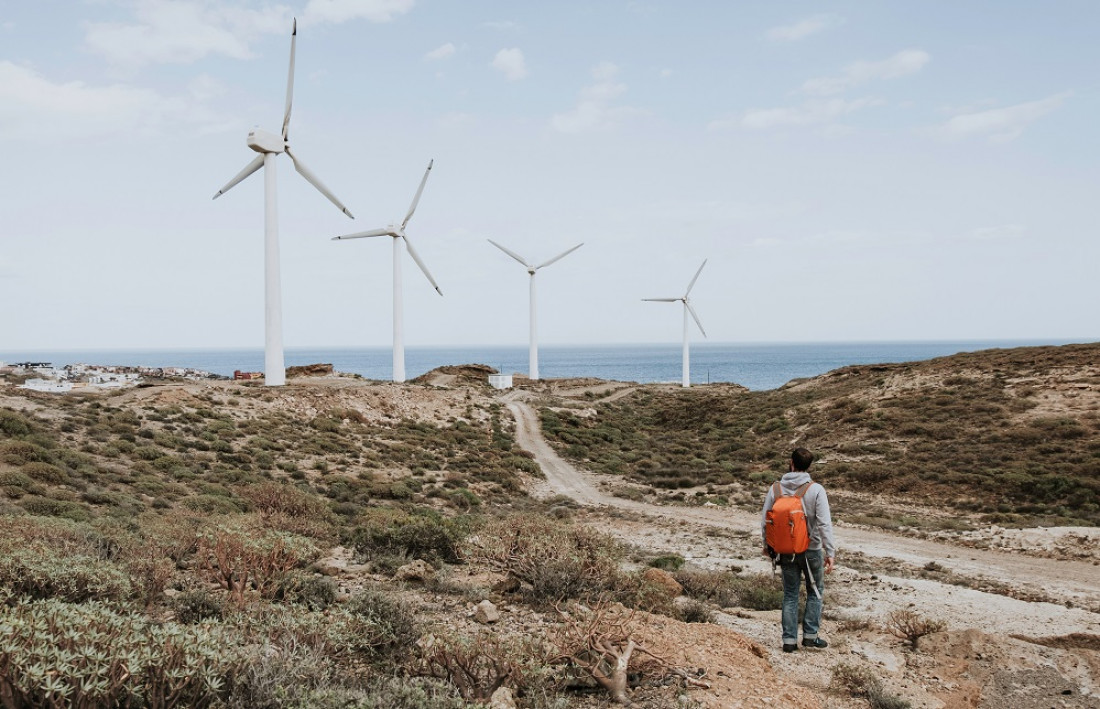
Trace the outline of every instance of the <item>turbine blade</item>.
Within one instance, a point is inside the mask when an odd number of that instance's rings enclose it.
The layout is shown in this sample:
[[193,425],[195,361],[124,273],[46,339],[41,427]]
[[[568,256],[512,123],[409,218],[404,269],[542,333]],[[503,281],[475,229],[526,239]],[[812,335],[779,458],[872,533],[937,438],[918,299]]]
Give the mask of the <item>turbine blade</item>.
[[404,240],[410,255],[428,279],[437,292],[442,296],[443,295],[441,290],[423,262],[419,257],[408,238],[405,236],[400,237]]
[[291,159],[297,171],[301,175],[350,218],[354,218],[351,213],[339,200],[319,179],[315,174],[311,171],[293,154],[288,146],[285,152]]
[[643,301],[654,302],[677,302],[681,300],[680,298],[644,298]]
[[288,136],[288,128],[291,115],[294,81],[295,57],[296,33],[296,17],[293,23],[288,75],[286,100],[282,130],[282,137],[285,142]]
[[401,225],[403,229],[407,225],[414,213],[419,201],[430,172],[435,161],[431,159],[425,172],[421,182],[407,214],[404,219]]
[[531,269],[531,265],[526,262],[521,256],[489,238],[488,241],[501,250],[526,267]]
[[223,194],[261,168],[264,162],[264,154],[258,154],[253,160],[223,187],[214,195],[213,199],[216,199]]
[[538,266],[537,265],[536,270],[543,268],[559,260],[567,255],[583,246],[583,242],[571,248]]
[[702,333],[706,338],[706,333],[700,320],[693,307],[686,300],[684,304]]
[[333,237],[332,240],[342,240],[362,238],[366,237],[389,236],[394,236],[391,230],[387,228],[379,228],[366,231],[345,235]]
[[704,259],[702,264],[691,281],[685,293],[685,297],[690,293],[706,263],[708,259]]

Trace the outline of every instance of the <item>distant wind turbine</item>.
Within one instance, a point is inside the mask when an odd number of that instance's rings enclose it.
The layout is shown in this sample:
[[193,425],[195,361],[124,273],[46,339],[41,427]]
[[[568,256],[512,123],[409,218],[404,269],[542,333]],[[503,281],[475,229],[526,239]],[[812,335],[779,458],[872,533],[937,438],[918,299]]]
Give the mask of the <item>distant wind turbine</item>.
[[292,34],[286,101],[281,136],[258,129],[250,131],[245,144],[259,154],[242,170],[213,196],[216,199],[261,168],[264,167],[265,201],[265,384],[269,386],[281,386],[285,384],[285,368],[282,338],[282,320],[279,247],[276,190],[276,155],[285,152],[291,159],[297,171],[301,175],[351,219],[352,214],[324,184],[292,152],[288,142],[288,130],[291,113],[294,77],[296,32],[295,18]]
[[537,266],[528,263],[524,258],[493,240],[489,239],[492,244],[523,265],[527,270],[530,276],[529,285],[530,328],[529,361],[529,379],[534,380],[539,380],[537,338],[537,324],[535,275],[537,271],[559,260],[582,246],[583,243],[575,246],[547,261]]
[[428,165],[418,189],[407,213],[400,225],[391,224],[387,227],[341,236],[333,237],[333,240],[342,240],[381,236],[393,236],[393,373],[392,378],[394,382],[405,382],[405,367],[403,337],[403,317],[401,263],[401,240],[405,243],[409,254],[425,275],[436,291],[442,296],[442,292],[406,235],[405,230],[415,211],[434,162],[432,159]]
[[677,298],[648,298],[642,300],[654,302],[683,302],[683,338],[682,361],[682,386],[686,388],[690,386],[689,330],[688,319],[689,312],[705,338],[706,333],[698,316],[690,304],[689,295],[707,261],[705,259],[688,286],[684,296]]

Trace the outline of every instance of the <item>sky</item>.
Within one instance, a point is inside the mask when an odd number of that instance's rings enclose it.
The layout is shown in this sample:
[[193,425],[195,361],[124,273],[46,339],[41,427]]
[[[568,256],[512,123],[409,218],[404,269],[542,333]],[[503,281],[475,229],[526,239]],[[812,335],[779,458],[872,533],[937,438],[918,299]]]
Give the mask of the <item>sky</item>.
[[276,157],[284,338],[287,347],[386,346],[392,337],[392,238],[333,241],[332,237],[401,222],[430,159],[435,163],[407,234],[444,293],[441,299],[406,253],[402,258],[406,346],[524,344],[528,336],[528,274],[489,238],[539,264],[582,242],[583,247],[537,273],[539,341],[545,345],[679,342],[682,306],[641,299],[681,296],[705,259],[690,299],[712,342],[1046,339],[1097,340],[1097,226],[1100,2],[980,0],[965,3],[612,0],[521,3],[492,0],[303,0],[296,2],[185,0],[5,0],[0,13],[0,350],[263,347],[264,338],[263,173],[257,173],[215,201],[211,197],[255,155],[244,143],[252,127],[279,132],[284,107],[292,21],[298,22],[294,101],[289,136],[295,153],[356,216],[351,221],[297,174],[286,155]]

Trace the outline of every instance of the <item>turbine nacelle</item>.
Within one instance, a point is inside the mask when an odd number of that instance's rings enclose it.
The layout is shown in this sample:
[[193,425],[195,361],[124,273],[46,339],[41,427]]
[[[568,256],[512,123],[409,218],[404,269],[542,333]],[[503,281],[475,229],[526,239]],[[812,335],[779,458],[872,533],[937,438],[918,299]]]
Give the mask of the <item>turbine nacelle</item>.
[[249,132],[246,141],[247,146],[258,153],[274,153],[276,154],[285,152],[287,146],[287,142],[282,136],[265,131],[257,128]]

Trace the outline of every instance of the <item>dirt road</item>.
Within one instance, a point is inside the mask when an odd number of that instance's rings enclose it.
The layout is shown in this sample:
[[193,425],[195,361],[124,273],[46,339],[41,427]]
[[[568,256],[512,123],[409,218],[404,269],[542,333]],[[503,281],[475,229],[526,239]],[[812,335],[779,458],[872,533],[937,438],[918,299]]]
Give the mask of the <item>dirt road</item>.
[[[1083,609],[1100,608],[1100,567],[1086,561],[1064,561],[1019,554],[967,548],[875,530],[837,525],[838,571],[843,571],[843,552],[849,549],[896,564],[919,568],[933,562],[968,579],[986,579],[1015,588],[1019,594],[1052,599],[1059,603],[1028,603],[1008,597],[919,579],[891,579],[892,592],[866,602],[885,609],[914,602],[935,606],[937,613],[962,627],[994,628],[1003,625],[1004,613],[1013,618],[1013,632],[1042,635],[1075,632],[1100,632],[1100,615]],[[750,546],[760,522],[756,514],[732,508],[716,507],[662,506],[615,497],[602,491],[596,475],[580,470],[557,455],[542,435],[536,410],[522,400],[523,393],[514,391],[502,398],[515,418],[517,444],[532,453],[545,474],[545,481],[530,492],[536,496],[565,495],[586,506],[618,509],[646,517],[652,523],[673,527],[683,537],[693,536],[691,556],[704,556],[717,566],[729,560],[729,540],[706,543],[706,535],[690,535],[684,525],[714,528],[742,533]],[[645,524],[623,536],[637,541],[645,536]],[[650,535],[669,541],[668,529]],[[753,561],[763,569],[767,563],[762,557]]]

